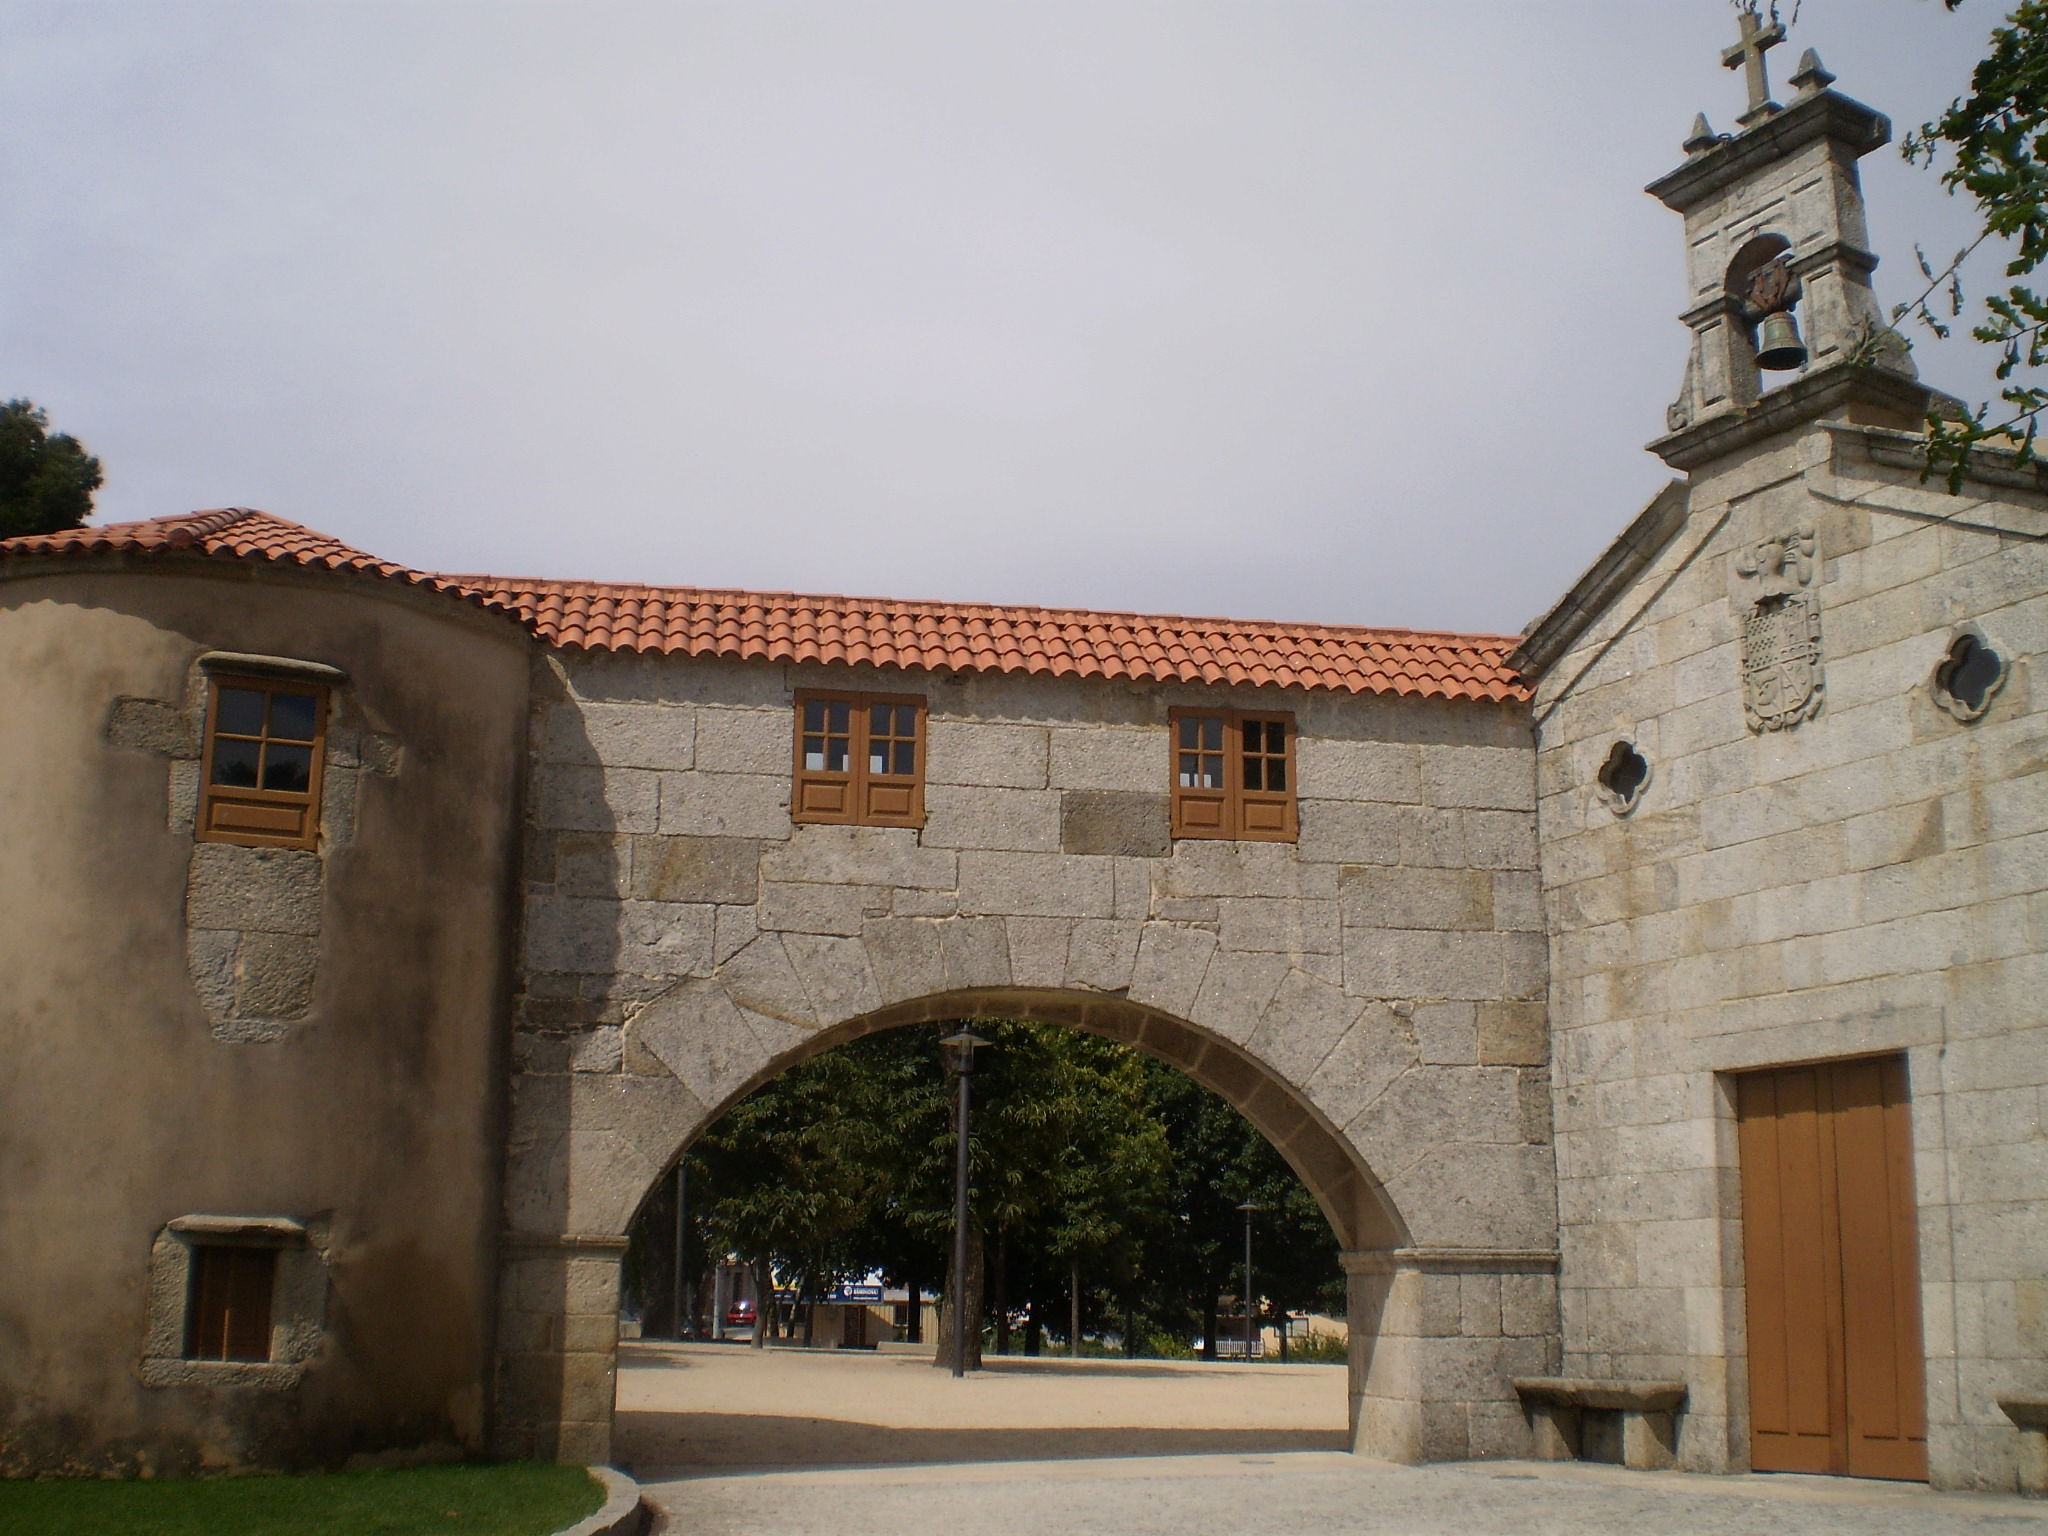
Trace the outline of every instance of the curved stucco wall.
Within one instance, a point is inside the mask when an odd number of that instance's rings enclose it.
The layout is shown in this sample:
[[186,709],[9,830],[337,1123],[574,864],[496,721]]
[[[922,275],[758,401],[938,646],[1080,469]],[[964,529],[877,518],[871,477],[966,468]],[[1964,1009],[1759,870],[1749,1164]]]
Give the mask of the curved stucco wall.
[[[527,644],[513,629],[443,601],[361,580],[192,562],[14,565],[0,582],[0,785],[0,976],[0,1182],[0,1470],[126,1471],[322,1461],[392,1445],[482,1442],[488,1386],[510,886],[528,683]],[[320,851],[282,857],[193,841],[198,656],[211,649],[285,656],[341,667]],[[176,1301],[149,1292],[153,1246],[162,1260],[167,1222],[197,1214],[293,1218],[312,1233],[312,1259],[287,1271],[315,1320],[288,1388],[143,1358],[177,1330]]]

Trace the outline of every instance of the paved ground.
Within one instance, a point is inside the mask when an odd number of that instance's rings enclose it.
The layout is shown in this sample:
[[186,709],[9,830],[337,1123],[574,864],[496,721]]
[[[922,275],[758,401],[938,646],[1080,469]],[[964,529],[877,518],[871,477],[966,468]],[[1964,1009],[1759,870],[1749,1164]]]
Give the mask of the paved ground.
[[2048,1506],[2007,1498],[1935,1494],[1917,1486],[1786,1476],[1717,1478],[1545,1463],[1472,1463],[1405,1469],[1343,1454],[1345,1406],[1342,1368],[1009,1360],[958,1383],[919,1358],[702,1347],[629,1346],[621,1353],[619,1451],[666,1514],[672,1536],[1247,1536],[1951,1536],[2048,1531]]
[[1020,1462],[715,1475],[648,1486],[675,1536],[1248,1536],[1686,1536],[1982,1536],[2048,1532],[2048,1510],[2020,1501],[1801,1477],[1720,1478],[1533,1463],[1474,1463],[1396,1469],[1330,1451],[1258,1456],[1205,1456],[1098,1461]]
[[745,1469],[1345,1448],[1348,1409],[1344,1367],[1004,1358],[958,1381],[920,1357],[849,1351],[751,1350],[739,1345],[627,1345],[621,1350],[617,1455],[637,1471]]

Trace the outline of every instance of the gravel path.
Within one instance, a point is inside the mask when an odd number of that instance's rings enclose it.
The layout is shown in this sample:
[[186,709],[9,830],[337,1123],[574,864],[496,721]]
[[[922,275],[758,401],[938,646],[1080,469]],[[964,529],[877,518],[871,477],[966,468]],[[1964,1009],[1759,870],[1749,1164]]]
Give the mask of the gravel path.
[[1468,1463],[1412,1468],[1365,1461],[1344,1452],[1346,1406],[1343,1368],[1008,1360],[958,1383],[917,1357],[713,1346],[628,1345],[621,1353],[618,1452],[666,1514],[672,1536],[1392,1536],[1965,1536],[2048,1531],[2048,1506],[2016,1499],[1933,1493],[1917,1486],[1788,1476],[1710,1477],[1543,1463]]
[[1344,1453],[1314,1452],[1255,1457],[1209,1456],[718,1475],[648,1485],[675,1536],[1244,1536],[1773,1536],[1999,1536],[2048,1532],[2048,1509],[2017,1499],[1931,1493],[1922,1488],[1799,1477],[1708,1477],[1541,1463],[1466,1463],[1415,1468],[1368,1463]]
[[957,1381],[922,1357],[721,1346],[628,1345],[621,1349],[617,1454],[638,1472],[656,1476],[669,1469],[748,1469],[1259,1451],[1343,1450],[1348,1446],[1345,1369],[1340,1366],[1282,1366],[1006,1358]]

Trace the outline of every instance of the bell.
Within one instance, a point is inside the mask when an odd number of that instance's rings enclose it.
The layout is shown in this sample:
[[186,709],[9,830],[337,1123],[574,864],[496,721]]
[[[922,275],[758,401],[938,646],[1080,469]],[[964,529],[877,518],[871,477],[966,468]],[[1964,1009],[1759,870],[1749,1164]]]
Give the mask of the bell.
[[1756,363],[1760,369],[1772,371],[1792,371],[1802,368],[1808,360],[1808,352],[1801,339],[1794,318],[1789,312],[1780,310],[1769,313],[1762,320],[1759,331]]

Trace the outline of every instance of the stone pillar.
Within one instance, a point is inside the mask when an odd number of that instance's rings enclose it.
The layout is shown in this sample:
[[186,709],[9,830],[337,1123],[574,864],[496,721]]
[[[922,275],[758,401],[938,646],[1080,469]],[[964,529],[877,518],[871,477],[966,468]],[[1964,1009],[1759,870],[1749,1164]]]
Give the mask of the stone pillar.
[[627,1239],[605,1235],[509,1233],[502,1240],[494,1451],[500,1456],[600,1465],[610,1460],[615,1388],[619,1276]]
[[1350,1379],[1353,1450],[1364,1456],[1403,1463],[1529,1456],[1531,1435],[1511,1379],[1553,1371],[1560,1357],[1555,1253],[1550,1251],[1418,1247],[1345,1253],[1342,1260],[1349,1279]]

